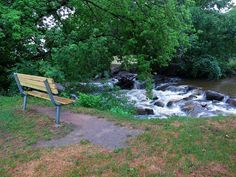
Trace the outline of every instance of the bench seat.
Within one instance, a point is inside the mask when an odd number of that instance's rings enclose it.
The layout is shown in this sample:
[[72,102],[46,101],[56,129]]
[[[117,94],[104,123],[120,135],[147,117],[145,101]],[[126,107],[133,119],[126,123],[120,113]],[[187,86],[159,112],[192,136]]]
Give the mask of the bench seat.
[[[75,102],[75,100],[70,99],[57,96],[58,92],[59,93],[56,85],[53,79],[39,76],[24,74],[18,73],[14,73],[14,77],[16,81],[19,90],[21,94],[24,98],[23,110],[26,110],[27,100],[27,96],[32,96],[51,101],[54,106],[56,106],[56,126],[59,127],[60,121],[60,114],[61,106],[63,105],[67,105]],[[29,89],[24,90],[25,87]],[[29,91],[26,90],[31,90]]]
[[[42,98],[50,101],[50,98],[48,94],[46,93],[41,92],[37,91],[26,91],[27,94],[33,96],[40,98]],[[65,105],[70,104],[75,102],[75,100],[70,99],[57,96],[53,96],[55,101],[58,103]]]

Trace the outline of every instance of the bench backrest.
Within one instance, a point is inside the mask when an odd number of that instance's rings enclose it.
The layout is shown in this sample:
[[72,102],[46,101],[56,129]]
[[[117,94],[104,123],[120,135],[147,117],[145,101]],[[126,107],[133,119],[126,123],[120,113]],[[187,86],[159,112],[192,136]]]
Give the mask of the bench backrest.
[[21,86],[25,86],[26,87],[31,88],[42,91],[47,92],[47,91],[44,81],[47,80],[50,88],[53,94],[58,94],[58,90],[55,84],[53,79],[44,77],[37,76],[24,74],[16,73],[16,75],[19,81]]

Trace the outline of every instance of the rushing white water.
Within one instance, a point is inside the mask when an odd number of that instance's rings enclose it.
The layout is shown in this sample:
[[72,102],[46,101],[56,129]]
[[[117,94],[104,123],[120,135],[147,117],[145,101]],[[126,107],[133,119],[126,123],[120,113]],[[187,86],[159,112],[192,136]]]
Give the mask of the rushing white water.
[[[155,114],[144,116],[150,118],[166,118],[172,116],[181,116],[204,117],[210,117],[220,115],[229,115],[233,114],[236,115],[236,109],[230,106],[225,102],[227,98],[226,98],[221,102],[213,101],[209,101],[205,99],[204,92],[199,91],[199,89],[194,89],[190,91],[187,90],[188,86],[184,85],[178,86],[172,86],[165,90],[157,90],[153,89],[153,97],[156,100],[149,99],[146,95],[146,91],[142,89],[134,89],[125,91],[125,95],[129,101],[134,103],[135,107],[146,109],[144,108],[152,109]],[[195,104],[198,105],[197,109],[193,109],[192,112],[187,111],[182,108],[189,102],[193,105]],[[155,104],[157,101],[164,106],[156,106]]]
[[[201,88],[187,85],[179,85],[181,80],[177,78],[173,78],[159,77],[155,81],[155,85],[152,91],[152,98],[148,98],[146,95],[146,90],[141,88],[145,88],[145,82],[142,82],[135,79],[136,75],[128,73],[122,73],[119,77],[113,78],[106,82],[78,83],[81,85],[97,86],[96,90],[98,93],[107,90],[112,90],[116,84],[122,84],[131,86],[133,81],[133,86],[131,90],[127,90],[121,89],[117,95],[114,92],[114,96],[123,96],[127,97],[128,101],[133,103],[136,108],[139,117],[152,118],[167,118],[173,116],[205,117],[209,117],[221,115],[236,115],[236,98],[231,97],[212,91],[207,91]],[[127,78],[122,80],[123,76],[124,77]],[[217,100],[223,100],[221,101],[215,101]]]

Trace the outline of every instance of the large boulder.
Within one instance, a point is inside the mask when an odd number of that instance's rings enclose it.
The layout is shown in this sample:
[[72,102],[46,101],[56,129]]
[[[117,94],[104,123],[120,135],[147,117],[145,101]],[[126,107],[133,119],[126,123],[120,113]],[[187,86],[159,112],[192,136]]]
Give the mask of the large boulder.
[[226,103],[227,103],[232,106],[236,107],[236,98],[229,98]]
[[111,69],[111,73],[113,76],[119,73],[121,69],[121,67],[119,66],[112,66]]
[[225,96],[225,95],[222,94],[214,91],[209,90],[205,92],[206,100],[212,100],[210,101],[214,100],[219,101],[223,101],[223,100]]
[[199,117],[199,115],[205,112],[205,109],[204,108],[200,103],[192,101],[190,101],[186,102],[182,107],[181,105],[181,110],[187,113],[188,116],[195,117]]
[[138,115],[154,115],[154,110],[152,108],[142,107],[137,107],[137,109],[136,110]]
[[137,74],[130,73],[125,71],[122,71],[118,73],[115,77],[118,81],[119,82],[115,85],[117,85],[122,89],[132,89],[134,88],[134,84],[137,76]]
[[185,102],[181,107],[181,110],[185,112],[188,112],[194,109],[194,107],[199,105],[198,102],[190,101]]

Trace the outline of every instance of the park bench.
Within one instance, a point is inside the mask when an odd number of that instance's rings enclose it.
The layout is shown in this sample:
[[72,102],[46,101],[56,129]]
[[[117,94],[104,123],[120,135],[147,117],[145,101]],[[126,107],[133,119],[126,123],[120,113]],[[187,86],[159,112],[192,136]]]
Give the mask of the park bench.
[[[21,94],[24,98],[23,110],[26,110],[27,100],[27,95],[32,96],[40,98],[51,101],[53,105],[57,106],[56,107],[56,126],[60,126],[60,116],[61,106],[70,104],[74,102],[74,100],[57,96],[55,96],[59,93],[57,87],[52,78],[49,78],[31,75],[16,73],[14,73],[14,77],[16,81],[19,90]],[[26,88],[25,90],[23,89]]]

